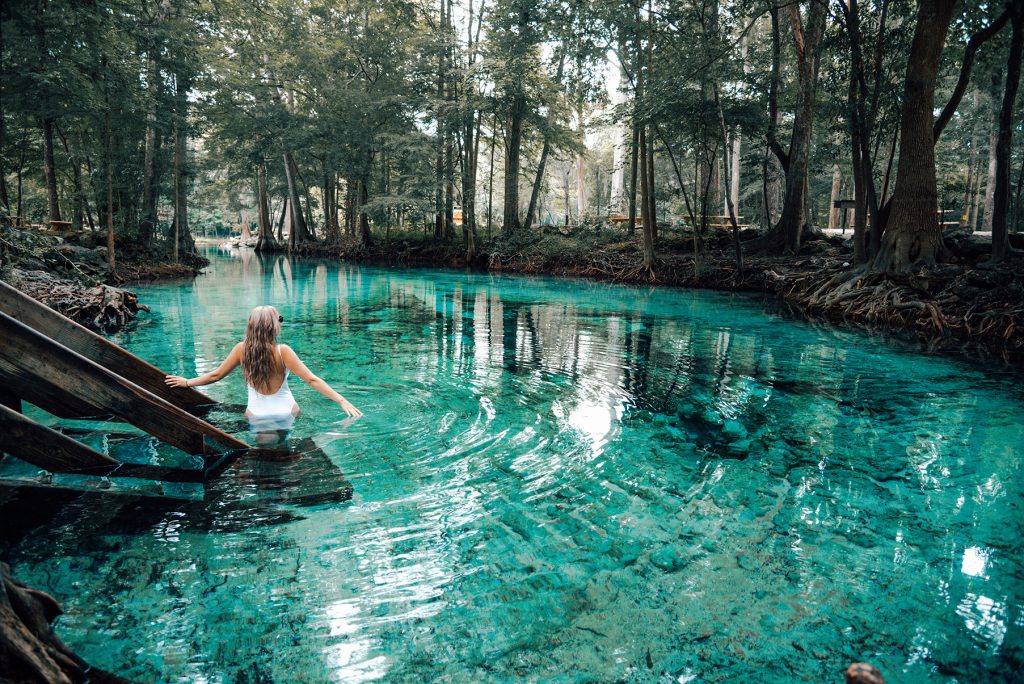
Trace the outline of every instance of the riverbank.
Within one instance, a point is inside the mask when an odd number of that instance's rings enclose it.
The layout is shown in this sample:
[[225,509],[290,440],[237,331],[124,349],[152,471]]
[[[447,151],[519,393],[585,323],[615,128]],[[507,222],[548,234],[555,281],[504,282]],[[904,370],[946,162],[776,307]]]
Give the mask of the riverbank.
[[134,293],[119,286],[131,283],[158,280],[195,277],[208,262],[197,255],[183,262],[169,262],[154,251],[126,250],[120,255],[115,269],[110,268],[106,259],[106,247],[69,241],[58,236],[40,232],[4,227],[0,236],[0,278],[15,287],[79,323],[94,330],[108,333],[116,331],[135,318],[139,311],[149,311]]
[[549,228],[521,236],[499,237],[482,244],[474,262],[467,263],[462,245],[410,237],[375,243],[369,248],[352,243],[304,248],[303,255],[334,257],[357,263],[402,267],[469,267],[493,272],[591,278],[622,283],[765,293],[804,317],[919,341],[925,351],[958,350],[1018,366],[1024,364],[1024,256],[1015,253],[998,266],[988,267],[986,245],[965,235],[946,241],[951,250],[948,262],[910,274],[881,274],[853,267],[851,244],[837,236],[821,236],[804,243],[800,256],[746,256],[738,270],[730,239],[723,235],[706,243],[699,257],[695,255],[692,237],[675,234],[662,235],[652,271],[643,268],[639,238],[616,231],[567,235]]

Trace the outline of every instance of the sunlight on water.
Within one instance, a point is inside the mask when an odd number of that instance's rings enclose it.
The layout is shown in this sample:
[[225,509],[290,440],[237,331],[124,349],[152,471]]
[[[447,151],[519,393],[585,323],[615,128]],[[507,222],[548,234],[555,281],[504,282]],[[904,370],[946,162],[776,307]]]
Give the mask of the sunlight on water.
[[[140,286],[140,298],[153,309],[114,339],[169,372],[193,376],[213,369],[240,338],[250,307],[270,302],[284,314],[283,341],[367,415],[354,422],[296,378],[291,384],[303,412],[290,435],[295,457],[278,461],[242,460],[207,488],[205,500],[191,501],[92,493],[48,499],[37,491],[0,495],[0,553],[21,580],[50,591],[65,604],[58,633],[87,660],[139,681],[204,682],[510,681],[840,681],[842,668],[854,661],[873,662],[893,681],[1012,681],[1024,666],[1024,558],[1021,463],[1024,452],[1024,395],[1019,374],[955,359],[928,357],[857,334],[790,322],[744,296],[434,271],[396,271],[223,254],[196,282]],[[225,405],[209,419],[247,440],[244,383],[238,374],[206,390]],[[83,439],[111,453],[132,451],[146,463],[174,455],[112,423]]]

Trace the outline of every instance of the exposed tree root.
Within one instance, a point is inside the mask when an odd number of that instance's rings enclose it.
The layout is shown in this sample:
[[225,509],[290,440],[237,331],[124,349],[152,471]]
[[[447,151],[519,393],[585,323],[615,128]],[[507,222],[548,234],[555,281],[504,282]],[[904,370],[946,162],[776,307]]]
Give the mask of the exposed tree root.
[[76,282],[62,279],[41,271],[21,271],[14,269],[8,276],[10,284],[75,321],[97,331],[110,332],[117,330],[135,317],[140,310],[149,311],[148,307],[139,303],[136,295],[129,291],[102,284],[89,287]]
[[13,579],[8,564],[0,563],[0,682],[16,682],[28,684],[75,684],[86,681],[97,684],[129,684],[127,680],[90,666],[72,652],[52,631],[49,623],[63,612],[56,600],[44,592],[27,587]]

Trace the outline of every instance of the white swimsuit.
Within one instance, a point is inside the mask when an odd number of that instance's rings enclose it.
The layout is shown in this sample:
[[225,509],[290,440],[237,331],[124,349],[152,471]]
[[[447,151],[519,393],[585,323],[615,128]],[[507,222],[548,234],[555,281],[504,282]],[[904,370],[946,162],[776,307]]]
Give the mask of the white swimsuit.
[[[263,419],[267,418],[293,416],[293,410],[296,404],[288,384],[289,371],[285,368],[285,374],[282,384],[275,393],[268,395],[260,393],[251,385],[247,383],[248,395],[247,415],[253,419]],[[279,346],[277,350],[280,359],[281,358]]]

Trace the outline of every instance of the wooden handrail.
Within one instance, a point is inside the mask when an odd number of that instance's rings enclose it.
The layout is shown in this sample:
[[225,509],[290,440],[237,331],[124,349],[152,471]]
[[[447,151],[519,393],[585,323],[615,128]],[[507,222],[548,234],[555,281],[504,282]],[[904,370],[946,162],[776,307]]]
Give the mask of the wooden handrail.
[[218,403],[192,388],[170,388],[164,383],[165,372],[141,359],[115,344],[0,280],[0,311],[7,314],[52,339],[58,339],[67,347],[118,375],[122,376],[159,397],[191,412]]
[[160,439],[189,453],[205,454],[210,452],[204,437],[232,449],[246,449],[250,446],[184,410],[4,313],[0,313],[0,371],[21,380],[15,390],[24,399],[45,408],[47,404],[64,402],[70,397],[76,402],[94,409],[97,414],[111,413]]

